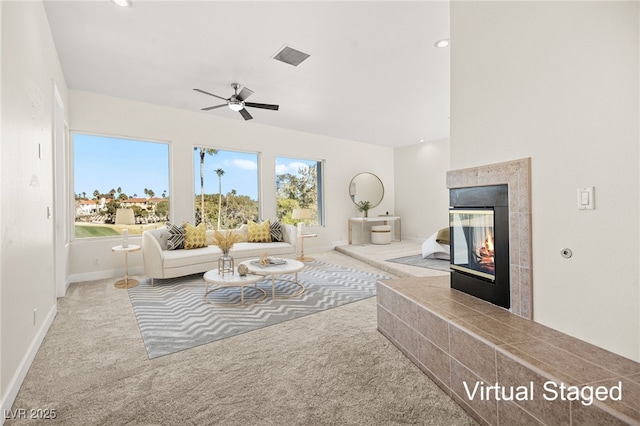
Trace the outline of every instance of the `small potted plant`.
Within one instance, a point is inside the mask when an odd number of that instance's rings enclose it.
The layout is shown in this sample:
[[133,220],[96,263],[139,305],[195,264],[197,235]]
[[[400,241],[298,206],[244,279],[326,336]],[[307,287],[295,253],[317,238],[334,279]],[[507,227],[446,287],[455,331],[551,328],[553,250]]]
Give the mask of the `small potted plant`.
[[371,202],[369,201],[362,200],[357,203],[357,207],[359,212],[364,212],[364,217],[368,217],[368,212],[371,207]]
[[240,241],[241,237],[234,231],[221,232],[216,230],[213,237],[213,243],[221,249],[222,255],[218,260],[218,273],[223,276],[227,273],[234,274],[234,261],[229,253],[234,244]]
[[241,238],[239,234],[232,230],[224,232],[219,231],[215,229],[213,239],[213,243],[220,248],[223,253],[226,257],[229,253],[229,252],[235,243],[240,241]]

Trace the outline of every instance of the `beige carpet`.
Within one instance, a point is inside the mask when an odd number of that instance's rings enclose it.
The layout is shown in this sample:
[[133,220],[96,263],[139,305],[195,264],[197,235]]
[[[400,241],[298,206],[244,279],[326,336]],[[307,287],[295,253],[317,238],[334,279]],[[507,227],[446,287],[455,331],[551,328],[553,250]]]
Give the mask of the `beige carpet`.
[[[72,284],[66,298],[59,299],[59,312],[26,378],[12,409],[56,409],[57,419],[45,424],[86,425],[396,425],[404,424],[439,425],[470,425],[476,423],[376,330],[376,299],[372,298],[155,359],[148,359],[126,292],[113,287],[113,281]],[[315,255],[320,260],[379,273],[377,269],[335,252]],[[6,420],[5,425],[28,424],[34,421]]]

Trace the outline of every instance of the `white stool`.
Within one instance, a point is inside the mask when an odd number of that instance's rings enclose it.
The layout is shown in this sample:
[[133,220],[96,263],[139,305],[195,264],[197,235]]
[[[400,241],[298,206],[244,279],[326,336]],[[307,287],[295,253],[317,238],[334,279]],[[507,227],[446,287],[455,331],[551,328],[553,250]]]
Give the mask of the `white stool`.
[[391,225],[377,225],[371,227],[371,244],[391,244]]

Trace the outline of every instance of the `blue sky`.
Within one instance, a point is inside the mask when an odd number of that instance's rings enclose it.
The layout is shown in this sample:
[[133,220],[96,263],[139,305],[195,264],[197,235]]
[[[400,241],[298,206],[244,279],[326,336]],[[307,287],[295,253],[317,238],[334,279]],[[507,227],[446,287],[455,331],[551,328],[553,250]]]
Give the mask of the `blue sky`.
[[145,142],[92,135],[74,134],[73,140],[74,158],[74,193],[79,194],[86,192],[87,198],[92,198],[96,189],[103,193],[121,187],[122,191],[129,196],[145,197],[144,188],[153,190],[156,196],[161,196],[164,191],[169,195],[169,144],[163,143]]
[[[217,194],[219,189],[219,180],[215,170],[221,169],[225,172],[221,179],[222,185],[222,193],[226,194],[232,190],[235,189],[239,195],[248,195],[251,199],[256,200],[258,192],[258,155],[254,153],[247,153],[218,150],[217,154],[213,155],[205,155],[204,166],[204,192],[207,194]],[[194,150],[194,182],[195,194],[200,194],[200,163],[199,150]]]
[[[258,194],[258,155],[254,153],[247,153],[219,150],[216,155],[205,155],[204,170],[204,192],[208,194],[217,194],[219,181],[215,170],[221,169],[225,172],[222,178],[222,193],[226,194],[235,189],[239,195],[247,195],[256,201]],[[287,173],[296,174],[301,166],[315,165],[317,161],[277,157],[275,166],[277,174]],[[200,194],[200,180],[199,167],[200,163],[199,150],[194,150],[194,186],[196,194]],[[275,186],[275,176],[272,184]]]
[[[153,190],[156,196],[161,196],[164,191],[170,196],[169,175],[169,143],[150,142],[91,135],[74,134],[73,140],[74,148],[74,191],[77,195],[85,192],[90,199],[97,188],[102,194],[121,187],[122,191],[129,196],[145,197],[144,188]],[[224,195],[234,189],[241,195],[247,195],[256,201],[258,194],[258,154],[218,150],[216,155],[206,155],[204,166],[205,193],[212,194],[218,193],[218,177],[215,170],[221,168],[225,172],[222,178],[222,191]],[[276,160],[276,174],[287,173],[296,174],[300,166],[315,165],[317,161],[285,158],[281,157]],[[193,150],[194,194],[200,194],[199,154],[198,150]]]

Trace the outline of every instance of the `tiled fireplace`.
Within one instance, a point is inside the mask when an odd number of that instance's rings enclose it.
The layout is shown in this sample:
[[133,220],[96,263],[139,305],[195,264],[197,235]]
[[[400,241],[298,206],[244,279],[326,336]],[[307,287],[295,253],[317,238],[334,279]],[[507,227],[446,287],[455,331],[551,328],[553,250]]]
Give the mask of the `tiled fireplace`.
[[531,249],[531,197],[530,174],[530,158],[526,158],[507,162],[452,171],[447,172],[447,189],[483,187],[493,185],[506,185],[508,194],[509,250],[510,312],[528,319],[533,319],[532,298],[533,287]]
[[[510,312],[495,304],[453,288],[449,276],[417,277],[379,281],[377,286],[378,316],[378,330],[468,413],[482,425],[508,426],[515,425],[575,426],[582,425],[640,425],[640,364],[532,321],[530,158],[503,163],[452,171],[447,174],[447,185],[450,189],[508,185],[508,261]],[[498,261],[495,257],[495,275],[487,256],[492,257],[500,249],[483,243],[486,234],[498,235],[498,230],[483,218],[474,220],[474,231],[466,229],[465,240],[479,240],[484,252],[478,251],[478,262],[485,264],[479,270],[484,274],[497,277]],[[574,397],[560,397],[549,391],[564,387],[573,389]],[[609,397],[593,400],[587,393],[596,389],[609,392]],[[472,206],[472,214],[483,208]],[[473,239],[475,233],[481,234],[480,238]]]

